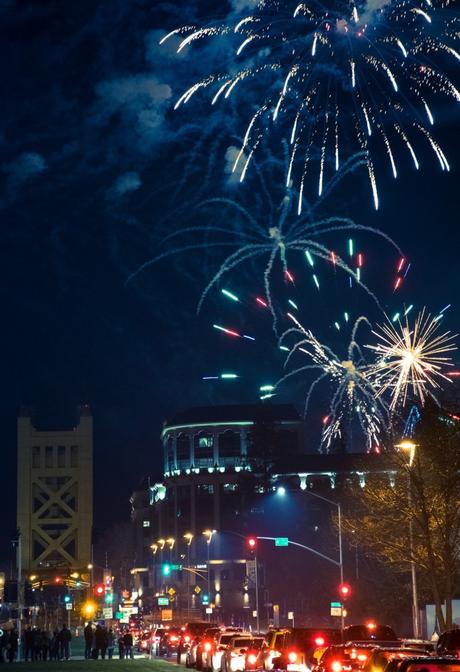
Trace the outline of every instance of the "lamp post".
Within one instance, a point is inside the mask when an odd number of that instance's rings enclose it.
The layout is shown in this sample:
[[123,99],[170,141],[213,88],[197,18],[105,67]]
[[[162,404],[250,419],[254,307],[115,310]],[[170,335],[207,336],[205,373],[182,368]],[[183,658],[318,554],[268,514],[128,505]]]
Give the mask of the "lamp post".
[[[187,568],[190,569],[190,549],[194,536],[192,533],[185,533],[183,536],[186,542],[187,548],[187,553],[186,558],[187,564]],[[190,619],[191,603],[191,594],[190,590],[191,586],[191,573],[187,571],[187,611],[188,619]]]
[[[338,561],[315,550],[304,545],[293,542],[288,542],[291,544],[302,547],[308,550],[339,567],[340,577],[340,586],[344,585],[343,556],[342,529],[342,521],[341,504],[322,495],[306,490],[300,490],[304,493],[333,505],[337,508],[338,522],[338,533],[339,557]],[[342,639],[345,625],[344,607],[342,603],[341,610],[341,629]],[[277,492],[280,496],[284,496],[286,493],[286,489],[284,486],[280,486],[277,490]]]
[[[211,530],[209,529],[202,532],[202,534],[206,537],[207,549],[207,591],[209,600],[211,600],[211,594],[210,587],[211,589],[210,572],[210,548],[213,535],[216,533],[216,530]],[[208,613],[208,620],[210,620],[210,613]]]
[[419,638],[420,634],[419,614],[418,605],[418,592],[416,570],[416,566],[413,557],[414,552],[413,533],[413,526],[411,513],[412,509],[412,489],[410,471],[413,467],[417,444],[409,439],[405,439],[395,446],[395,447],[409,453],[409,460],[407,465],[408,471],[408,481],[407,488],[408,492],[407,496],[409,512],[409,535],[411,576],[412,596],[412,607],[413,635],[415,639]]

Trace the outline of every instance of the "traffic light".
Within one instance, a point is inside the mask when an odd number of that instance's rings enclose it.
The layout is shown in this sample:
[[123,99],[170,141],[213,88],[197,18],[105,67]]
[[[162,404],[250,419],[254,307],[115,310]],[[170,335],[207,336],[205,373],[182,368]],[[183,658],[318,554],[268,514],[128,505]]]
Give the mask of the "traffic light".
[[65,594],[67,595],[64,595],[64,603],[68,604],[71,600],[71,596],[69,594]]
[[171,565],[168,563],[166,563],[162,565],[162,575],[165,576],[170,576],[171,572]]
[[246,543],[249,550],[253,555],[256,552],[257,548],[257,538],[253,536],[251,536],[247,538]]
[[94,592],[96,596],[101,597],[104,595],[105,591],[105,586],[102,584],[97,584],[94,588]]
[[202,604],[205,605],[209,605],[209,600],[210,602],[209,595],[210,594],[205,593],[202,596]]
[[113,593],[111,592],[106,592],[105,597],[105,603],[108,604],[112,604],[113,602]]
[[342,599],[344,600],[351,596],[351,589],[350,585],[346,583],[343,583],[339,585],[339,593]]

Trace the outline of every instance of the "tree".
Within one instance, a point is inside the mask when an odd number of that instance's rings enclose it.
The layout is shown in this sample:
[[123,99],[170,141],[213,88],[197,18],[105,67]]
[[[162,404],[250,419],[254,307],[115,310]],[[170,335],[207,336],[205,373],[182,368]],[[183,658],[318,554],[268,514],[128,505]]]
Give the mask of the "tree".
[[[415,447],[410,464],[408,454],[397,448],[382,455],[382,471],[367,478],[366,488],[350,486],[350,507],[344,515],[344,531],[383,563],[398,572],[409,571],[411,560],[416,564],[421,590],[434,602],[440,631],[452,628],[452,599],[459,586],[458,564],[460,552],[460,425],[455,417],[427,401],[414,438]],[[413,544],[409,539],[410,523],[413,531]]]

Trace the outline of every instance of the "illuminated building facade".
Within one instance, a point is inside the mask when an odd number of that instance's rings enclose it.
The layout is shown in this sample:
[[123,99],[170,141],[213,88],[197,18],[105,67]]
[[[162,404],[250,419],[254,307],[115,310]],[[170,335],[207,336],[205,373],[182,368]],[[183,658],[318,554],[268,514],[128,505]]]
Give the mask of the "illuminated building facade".
[[[137,565],[150,568],[144,575],[144,604],[156,607],[155,594],[164,597],[169,589],[174,589],[172,607],[183,614],[202,615],[207,599],[221,619],[250,626],[255,598],[252,556],[245,542],[249,534],[269,538],[258,545],[260,603],[264,605],[265,622],[270,621],[270,605],[281,602],[279,572],[287,573],[293,584],[291,594],[298,594],[300,602],[291,610],[308,612],[308,600],[314,589],[326,594],[324,586],[333,584],[337,567],[320,565],[317,569],[314,556],[286,554],[285,550],[275,550],[274,538],[287,537],[315,548],[336,548],[337,534],[330,526],[331,508],[308,494],[320,493],[336,501],[350,479],[365,487],[367,472],[385,471],[381,456],[364,454],[307,454],[304,445],[304,423],[293,406],[272,404],[252,406],[220,406],[191,409],[177,415],[164,425],[162,436],[164,467],[163,479],[138,490],[131,498],[133,522],[137,533]],[[294,584],[306,566],[311,572],[318,571],[317,584],[303,595]],[[174,569],[164,575],[165,564]],[[213,532],[210,544],[206,532]]]
[[89,407],[83,406],[80,410],[78,425],[70,429],[50,431],[43,431],[35,427],[29,410],[23,409],[18,416],[17,457],[18,470],[17,483],[17,525],[21,532],[22,546],[22,569],[26,572],[51,581],[56,573],[65,576],[73,572],[85,570],[91,559],[91,544],[93,509],[93,419]]

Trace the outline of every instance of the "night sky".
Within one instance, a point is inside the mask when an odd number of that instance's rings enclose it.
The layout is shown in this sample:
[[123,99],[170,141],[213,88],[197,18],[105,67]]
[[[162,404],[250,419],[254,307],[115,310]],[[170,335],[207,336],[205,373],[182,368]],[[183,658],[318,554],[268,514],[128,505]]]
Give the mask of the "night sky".
[[[228,222],[229,210],[196,207],[199,201],[218,196],[234,199],[265,219],[268,202],[258,198],[254,176],[238,187],[228,174],[228,149],[238,144],[248,116],[243,105],[230,104],[214,110],[200,98],[176,114],[172,108],[180,93],[227,56],[211,45],[175,58],[172,48],[159,49],[158,40],[165,32],[181,25],[230,15],[232,5],[202,0],[169,3],[119,0],[66,2],[0,1],[3,94],[0,115],[0,159],[2,243],[0,247],[2,325],[1,329],[0,422],[2,457],[0,480],[3,519],[0,560],[10,558],[9,535],[15,526],[16,414],[20,404],[33,405],[45,425],[71,426],[78,403],[91,404],[95,423],[95,532],[129,515],[129,495],[145,474],[161,477],[159,434],[163,420],[182,407],[218,402],[256,401],[258,384],[275,381],[282,373],[282,361],[267,318],[253,312],[253,298],[262,292],[263,263],[245,265],[221,284],[246,298],[241,307],[228,304],[215,289],[197,317],[196,307],[201,292],[223,260],[222,251],[196,250],[164,260],[128,281],[130,274],[159,252],[159,240],[179,227]],[[435,311],[452,302],[444,324],[455,333],[460,330],[457,300],[460,280],[458,217],[459,151],[458,106],[451,102],[436,109],[436,134],[453,168],[449,174],[441,173],[438,162],[425,149],[418,174],[406,156],[401,162],[398,181],[384,174],[379,179],[381,209],[374,212],[365,171],[354,172],[325,202],[321,213],[351,216],[359,223],[382,229],[396,240],[413,265],[399,297],[391,293],[397,255],[373,235],[361,236],[369,285],[389,313],[409,303]],[[303,260],[293,257],[297,300],[302,304],[303,321],[317,327],[339,350],[344,341],[330,326],[345,307],[355,313],[376,309],[356,291],[351,298],[345,279],[325,278],[321,296],[313,293]],[[214,322],[243,329],[257,336],[256,345],[232,341],[211,329]],[[200,377],[229,369],[243,375],[238,383],[205,384]],[[269,178],[270,196],[277,206],[283,195],[276,165]],[[302,405],[302,390],[294,385],[278,397]],[[334,244],[345,251],[347,235],[340,234]]]

